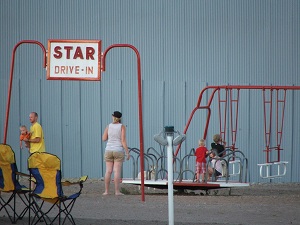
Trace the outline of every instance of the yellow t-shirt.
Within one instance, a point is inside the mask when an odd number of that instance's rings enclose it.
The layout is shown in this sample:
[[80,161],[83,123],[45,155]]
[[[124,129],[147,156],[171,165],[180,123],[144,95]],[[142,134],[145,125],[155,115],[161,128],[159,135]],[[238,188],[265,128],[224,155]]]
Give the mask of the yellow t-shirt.
[[31,135],[30,139],[33,139],[37,137],[41,138],[41,141],[38,143],[36,143],[30,142],[30,153],[39,152],[44,152],[46,151],[45,146],[43,130],[40,124],[36,122],[30,127],[30,131]]

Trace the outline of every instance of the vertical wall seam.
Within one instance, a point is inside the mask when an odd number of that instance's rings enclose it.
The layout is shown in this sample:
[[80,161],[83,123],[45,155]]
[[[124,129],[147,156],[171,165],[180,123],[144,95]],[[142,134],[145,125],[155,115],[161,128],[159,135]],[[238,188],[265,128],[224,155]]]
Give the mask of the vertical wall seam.
[[[64,162],[64,156],[63,158],[64,154],[63,155],[64,147],[64,135],[63,128],[64,124],[63,119],[63,110],[64,112],[63,103],[63,86],[62,81],[58,81],[60,82],[60,86],[61,92],[60,90],[61,98],[60,96],[61,112],[61,116],[60,114],[61,122],[61,133],[62,137],[61,139],[62,145],[61,143],[62,148],[61,153],[61,162]],[[64,177],[64,171],[61,167],[62,171],[62,177]]]
[[81,91],[82,86],[82,82],[79,82],[79,127],[80,127],[79,131],[80,141],[79,139],[80,143],[80,156],[81,158],[80,163],[81,161],[80,166],[81,177],[83,174],[83,168],[82,164],[83,154],[83,146],[82,142],[83,144],[82,129],[82,116],[81,118],[82,112],[82,89]]
[[[288,179],[292,182],[293,182],[294,172],[293,166],[294,158],[294,149],[295,147],[293,139],[294,141],[294,124],[292,121],[292,129],[290,129],[291,131],[291,136],[292,140],[291,147],[291,160],[290,165],[291,163],[290,169],[291,167],[290,179]],[[295,91],[292,91],[292,106],[295,105],[294,102],[295,98],[294,100]],[[294,121],[295,111],[293,106],[292,108],[292,119],[290,120]],[[300,165],[296,163],[296,162],[295,160],[295,165]],[[296,171],[296,168],[295,169]]]
[[[248,119],[248,126],[247,124],[248,130],[248,134],[250,134],[251,130],[251,118],[250,120],[251,116],[250,118],[251,108],[251,99],[250,90],[248,90],[248,116],[249,114]],[[250,170],[250,165],[248,165],[248,174],[249,172],[248,176],[249,182],[251,182],[251,178],[250,174],[251,168]],[[252,146],[250,145],[251,143],[250,138],[248,138],[247,141],[247,146]]]
[[[18,90],[19,100],[18,99],[19,103],[19,126],[23,125],[21,123],[21,90],[20,92],[21,88],[21,86],[20,82],[21,84],[21,80],[19,77],[18,82],[18,88],[19,92]],[[23,168],[22,166],[22,162],[21,158],[23,157],[22,151],[20,151],[20,157],[19,162],[18,160],[20,166],[19,169]]]

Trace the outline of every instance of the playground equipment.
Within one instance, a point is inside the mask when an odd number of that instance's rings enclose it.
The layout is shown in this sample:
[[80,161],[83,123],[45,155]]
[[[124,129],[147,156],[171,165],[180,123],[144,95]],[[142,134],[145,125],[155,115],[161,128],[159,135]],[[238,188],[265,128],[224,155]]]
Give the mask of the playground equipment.
[[[210,86],[206,87],[200,92],[197,103],[188,120],[183,134],[187,134],[188,129],[191,122],[196,111],[200,109],[205,109],[207,113],[206,123],[203,134],[203,138],[206,139],[208,129],[211,115],[211,107],[215,94],[218,94],[218,109],[220,133],[224,141],[226,140],[228,121],[229,118],[231,143],[226,146],[228,154],[220,160],[224,160],[228,170],[225,177],[225,181],[219,184],[215,183],[199,184],[186,182],[184,178],[185,174],[190,173],[188,176],[193,176],[194,167],[191,161],[194,161],[191,150],[190,154],[182,159],[177,158],[177,155],[180,150],[181,144],[179,144],[173,157],[174,173],[179,173],[174,183],[174,188],[183,188],[188,187],[192,189],[227,187],[234,185],[247,185],[247,176],[240,174],[247,173],[247,161],[244,156],[236,157],[239,152],[236,145],[240,96],[240,90],[261,90],[263,94],[264,112],[265,153],[266,157],[265,163],[258,164],[260,167],[260,174],[262,178],[274,178],[286,175],[286,166],[288,162],[281,160],[281,153],[282,149],[281,145],[283,130],[285,105],[286,101],[286,92],[289,90],[299,90],[300,86],[252,86],[230,85],[224,86]],[[138,94],[140,141],[140,149],[134,149],[139,158],[135,163],[133,181],[141,185],[142,199],[144,202],[144,181],[148,186],[159,185],[163,186],[167,184],[165,180],[167,173],[165,167],[166,157],[162,150],[158,155],[156,150],[152,148],[148,149],[147,154],[144,155],[144,149],[142,117],[141,69],[139,52],[134,46],[126,44],[116,44],[108,47],[101,56],[101,70],[105,72],[105,61],[107,53],[113,48],[120,47],[124,47],[131,48],[136,53],[137,59],[138,83]],[[6,144],[10,104],[14,65],[15,54],[18,47],[23,44],[34,44],[39,46],[43,52],[43,67],[47,67],[47,53],[45,48],[39,41],[25,40],[16,44],[13,50],[10,72],[10,76],[7,101],[3,143]],[[143,172],[145,168],[144,161],[148,159],[148,164],[153,161],[152,168],[155,168],[155,185],[145,179]],[[271,141],[273,110],[274,101],[276,112],[276,145],[272,147]],[[203,96],[207,91],[211,91],[209,98],[207,103],[202,103]],[[136,181],[138,160],[140,162],[141,179]],[[235,177],[243,177],[237,180],[236,184],[231,183],[226,176]],[[271,166],[278,166],[277,170],[279,174],[272,174]],[[275,160],[271,152],[275,152],[277,157]],[[232,166],[232,172],[229,171],[230,165]]]
[[[206,139],[210,122],[212,107],[212,103],[217,93],[218,106],[219,128],[222,139],[226,140],[227,131],[229,130],[230,142],[226,147],[226,152],[224,156],[220,158],[225,166],[225,170],[223,176],[224,181],[220,181],[222,177],[216,182],[209,182],[202,184],[192,182],[194,177],[194,171],[193,162],[195,161],[194,154],[194,149],[191,149],[190,153],[181,159],[177,157],[182,145],[179,144],[174,154],[173,161],[174,173],[178,173],[177,180],[174,176],[174,189],[200,189],[204,190],[227,187],[235,187],[250,186],[247,182],[248,178],[248,160],[242,151],[239,150],[236,145],[239,112],[240,94],[240,90],[262,90],[263,102],[264,135],[265,147],[265,162],[258,164],[261,178],[268,179],[278,178],[284,176],[287,170],[286,166],[288,162],[281,159],[283,130],[286,99],[286,91],[300,90],[300,86],[253,86],[231,85],[224,86],[207,86],[200,92],[197,103],[190,115],[183,133],[188,135],[187,132],[194,115],[197,110],[206,110],[206,121],[203,133],[203,138]],[[159,152],[152,148],[147,150],[145,158],[149,164],[151,157],[151,161],[156,161],[156,164],[148,167],[156,168],[155,175],[155,179],[145,180],[145,185],[149,187],[166,188],[166,168],[162,159],[164,159],[164,150]],[[141,181],[134,178],[133,176],[133,180],[125,180],[122,182],[140,185]],[[206,104],[202,102],[204,93],[211,91]],[[274,146],[271,142],[271,136],[275,133],[276,137]],[[166,145],[165,141],[160,143],[162,146]],[[190,178],[185,181],[184,176]],[[276,124],[274,131],[273,127],[274,123]],[[276,167],[275,173],[272,167]],[[275,158],[272,152],[275,152]],[[227,129],[228,124],[231,126]],[[274,121],[274,113],[275,115],[275,122]],[[139,150],[136,150],[137,155]],[[178,163],[180,165],[178,170]]]
[[[286,167],[287,161],[281,161],[281,155],[280,153],[283,149],[281,145],[282,141],[286,96],[286,92],[289,90],[299,90],[300,86],[258,86],[228,85],[223,86],[206,86],[199,94],[198,101],[189,118],[183,133],[186,134],[190,124],[196,111],[200,109],[204,109],[207,110],[207,116],[206,123],[203,134],[203,138],[206,139],[208,129],[211,115],[211,106],[215,94],[218,93],[218,101],[220,134],[221,134],[223,140],[226,140],[228,105],[230,109],[229,111],[231,142],[227,147],[233,151],[237,150],[236,145],[238,118],[239,94],[241,90],[261,90],[263,94],[264,123],[265,149],[262,151],[266,152],[266,158],[265,163],[257,164],[260,168],[260,176],[263,178],[277,178],[286,175]],[[275,100],[275,121],[276,127],[275,131],[276,139],[276,145],[271,147],[271,139],[273,128],[272,130],[273,116],[273,106]],[[201,104],[204,93],[209,90],[211,91],[207,104]],[[272,166],[277,166],[277,174],[271,174],[270,171]],[[271,152],[275,151],[277,158],[275,159],[271,159]],[[240,163],[232,157],[231,164],[235,165]],[[225,91],[225,97],[221,99],[221,91]],[[180,149],[181,145],[179,145],[176,150],[175,155],[176,156]],[[266,172],[264,175],[264,168]],[[276,94],[274,98],[274,93]]]
[[[174,174],[179,174],[174,177],[174,189],[209,190],[209,189],[239,187],[249,186],[248,179],[248,160],[242,151],[240,151],[236,145],[238,125],[240,94],[240,90],[258,90],[262,91],[263,107],[264,135],[265,148],[262,150],[266,153],[265,162],[258,164],[261,178],[266,179],[280,178],[285,175],[287,170],[286,166],[288,162],[281,159],[283,130],[286,100],[286,95],[287,91],[299,90],[300,86],[253,86],[231,85],[225,85],[223,86],[210,86],[206,87],[200,92],[196,106],[192,111],[183,132],[186,135],[195,113],[198,110],[206,110],[206,121],[203,133],[203,138],[206,139],[210,122],[212,109],[212,104],[215,96],[217,93],[217,101],[219,124],[219,129],[223,140],[230,139],[230,143],[226,145],[225,155],[219,159],[223,162],[223,173],[221,177],[212,177],[213,182],[209,182],[202,184],[193,182],[195,174],[194,163],[195,162],[194,149],[191,149],[189,153],[182,158],[178,158],[178,154],[181,148],[181,144],[178,145],[173,157],[173,168]],[[145,181],[145,186],[160,188],[166,188],[167,183],[166,179],[167,175],[164,150],[165,142],[161,141],[161,148],[159,152],[153,148],[149,148],[144,156],[147,162],[146,173],[153,173],[153,168],[155,168],[155,177]],[[141,181],[134,176],[133,179],[123,180],[124,183],[128,183],[140,185]],[[203,95],[210,91],[207,103],[203,103]],[[136,148],[135,152],[139,157],[143,157]],[[275,144],[271,140],[275,133]],[[228,130],[230,138],[226,137]],[[190,178],[184,180],[184,176]],[[135,170],[135,175],[139,172]],[[272,127],[275,123],[275,129]],[[271,169],[275,167],[276,171]],[[160,140],[159,136],[155,137]]]
[[[226,148],[226,154],[220,160],[225,163],[223,175],[218,178],[217,182],[215,177],[212,177],[212,182],[201,183],[195,182],[195,150],[191,148],[190,153],[181,158],[173,155],[173,189],[180,191],[181,190],[203,190],[207,191],[211,189],[229,188],[236,187],[245,187],[250,185],[247,183],[248,165],[248,160],[241,151],[237,150],[233,152],[232,150]],[[169,183],[168,179],[170,179],[167,164],[167,155],[166,157],[167,150],[165,146],[161,146],[160,152],[152,147],[147,149],[144,154],[145,166],[144,172],[145,176],[144,185],[148,187],[163,189],[167,189]],[[130,151],[132,167],[133,168],[132,177],[123,178],[121,182],[128,184],[141,185],[141,179],[140,174],[143,173],[138,170],[139,166],[138,165],[141,159],[139,149],[131,148]],[[235,161],[231,160],[235,157]]]

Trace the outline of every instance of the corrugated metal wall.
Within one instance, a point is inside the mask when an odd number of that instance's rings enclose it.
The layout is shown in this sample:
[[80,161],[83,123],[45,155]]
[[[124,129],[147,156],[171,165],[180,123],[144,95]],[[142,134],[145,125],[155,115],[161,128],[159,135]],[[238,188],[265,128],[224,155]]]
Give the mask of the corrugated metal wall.
[[[175,129],[182,132],[192,110],[195,106],[200,92],[206,85],[240,84],[265,85],[299,85],[300,45],[300,2],[296,0],[207,1],[155,0],[151,1],[125,0],[57,1],[29,1],[5,0],[0,2],[0,89],[0,129],[0,135],[3,136],[8,81],[12,49],[18,41],[29,39],[40,41],[47,48],[47,39],[101,39],[103,51],[111,44],[126,43],[134,45],[140,52],[142,64],[143,90],[143,106],[145,149],[158,146],[153,140],[153,135],[161,131],[165,125],[174,125]],[[7,143],[13,145],[22,171],[26,171],[28,153],[18,149],[19,124],[29,125],[28,116],[31,111],[38,111],[45,133],[47,150],[63,159],[63,172],[65,177],[76,177],[82,174],[87,174],[91,177],[102,177],[104,173],[103,154],[105,143],[101,142],[102,132],[111,119],[112,110],[121,110],[124,115],[123,122],[127,127],[127,138],[129,147],[139,147],[136,56],[131,49],[114,49],[108,52],[106,70],[102,75],[102,82],[54,81],[47,81],[45,77],[46,72],[42,67],[42,52],[37,46],[23,45],[17,50]],[[263,123],[262,92],[243,90],[240,97],[239,119],[237,147],[245,152],[250,162],[250,181],[255,182],[260,181],[257,164],[265,161]],[[299,169],[300,153],[296,149],[300,122],[298,105],[300,92],[288,92],[285,126],[284,130],[282,159],[289,161],[287,175],[278,181],[300,182]],[[195,115],[182,149],[181,157],[197,146],[197,140],[203,135],[206,113],[202,111]],[[214,113],[210,124],[207,143],[209,145],[213,134],[219,132],[218,114]],[[124,166],[124,176],[131,176],[132,164],[127,162]],[[214,102],[214,112],[218,109]]]

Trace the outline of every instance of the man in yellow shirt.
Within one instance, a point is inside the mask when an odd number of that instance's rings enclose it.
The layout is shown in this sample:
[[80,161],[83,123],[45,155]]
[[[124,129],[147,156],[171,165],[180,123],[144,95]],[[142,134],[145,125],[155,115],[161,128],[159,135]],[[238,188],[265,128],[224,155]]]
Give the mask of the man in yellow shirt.
[[29,142],[30,148],[30,152],[31,154],[35,152],[44,152],[46,151],[44,139],[44,135],[43,130],[40,124],[37,122],[38,118],[38,114],[35,112],[31,112],[29,116],[30,124],[31,122],[30,133],[31,135],[30,139],[24,140]]

